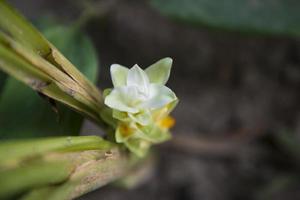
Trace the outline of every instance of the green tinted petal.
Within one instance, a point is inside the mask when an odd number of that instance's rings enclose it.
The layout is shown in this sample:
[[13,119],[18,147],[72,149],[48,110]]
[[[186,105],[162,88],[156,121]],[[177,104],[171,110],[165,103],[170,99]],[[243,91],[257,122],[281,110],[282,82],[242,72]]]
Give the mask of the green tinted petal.
[[156,83],[160,84],[165,85],[169,78],[172,64],[172,59],[167,57],[167,58],[162,59],[148,67],[145,71],[149,78],[151,84],[152,83]]
[[177,98],[176,100],[175,100],[161,108],[153,110],[152,113],[153,119],[156,121],[162,119],[170,114],[177,105],[179,101]]
[[108,96],[112,90],[111,88],[106,88],[108,89],[104,89],[103,92],[103,96],[105,99],[107,95]]
[[115,138],[117,143],[122,143],[127,140],[126,139],[123,135],[122,132],[122,131],[119,125],[118,128],[116,130],[115,134]]
[[112,65],[111,66],[110,71],[112,79],[112,80],[114,87],[124,86],[126,85],[127,77],[127,76],[129,69],[125,67],[118,64],[114,64]]
[[126,112],[119,111],[117,110],[113,110],[113,113],[112,114],[113,118],[117,119],[124,122],[129,122],[131,120]]
[[150,112],[151,111],[146,111],[148,110],[141,112],[140,112],[136,114],[129,114],[129,117],[134,121],[144,126],[149,125],[152,121],[152,116]]
[[153,126],[143,129],[149,140],[154,143],[159,143],[169,140],[171,137],[171,133],[170,135],[169,131],[165,131],[159,128],[158,126],[152,125]]
[[167,105],[168,109],[167,115],[171,113],[177,105],[179,102],[179,100],[176,96],[176,99],[169,104]]
[[160,129],[159,127],[154,124],[150,124],[150,125],[142,127],[141,127],[140,131],[136,132],[136,133],[135,137],[138,138],[148,141],[152,143],[160,143],[164,141],[168,140],[171,138],[171,134],[168,131]]
[[136,124],[130,123],[119,123],[119,124],[116,130],[115,136],[118,143],[123,143],[129,139],[136,136],[140,130],[137,129],[135,125]]
[[140,157],[144,157],[147,153],[151,145],[151,143],[147,141],[140,139],[135,138],[131,138],[125,142],[125,144],[129,150],[135,154]]

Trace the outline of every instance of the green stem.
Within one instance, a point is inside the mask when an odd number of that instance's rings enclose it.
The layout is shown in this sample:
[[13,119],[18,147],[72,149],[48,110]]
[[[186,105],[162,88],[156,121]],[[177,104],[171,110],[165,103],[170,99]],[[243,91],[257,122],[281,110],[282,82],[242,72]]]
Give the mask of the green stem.
[[61,182],[67,179],[70,174],[71,174],[72,170],[72,166],[67,162],[63,161],[57,162],[52,162],[36,161],[19,167],[15,169],[0,171],[1,182],[0,185],[0,199],[11,197],[18,195],[22,192],[27,190],[31,188],[38,187],[49,184],[53,184]]
[[82,195],[90,191],[94,190],[123,176],[128,170],[130,166],[127,155],[118,149],[112,149],[110,153],[103,156],[103,152],[96,151],[84,152],[87,154],[83,157],[88,157],[97,155],[101,157],[97,159],[89,159],[89,161],[82,164],[76,167],[76,170],[72,174],[67,181],[59,185],[42,187],[38,189],[34,189],[24,196],[21,200],[34,200],[38,199],[51,200],[59,200],[63,199],[66,200],[73,199]]
[[65,137],[51,138],[41,139],[21,140],[4,142],[0,143],[0,158],[1,162],[0,165],[0,169],[10,167],[16,165],[27,158],[31,158],[35,157],[40,156],[49,152],[65,151],[72,151],[95,150],[108,150],[115,146],[115,144],[109,142],[99,137],[95,136],[76,136],[74,137]]
[[[79,136],[77,137],[70,137],[54,138],[4,142],[0,143],[0,199],[8,198],[26,192],[25,199],[43,199],[60,199],[71,199],[102,186],[124,175],[131,166],[127,153],[122,148],[99,137],[93,136]],[[52,192],[43,197],[46,191]]]

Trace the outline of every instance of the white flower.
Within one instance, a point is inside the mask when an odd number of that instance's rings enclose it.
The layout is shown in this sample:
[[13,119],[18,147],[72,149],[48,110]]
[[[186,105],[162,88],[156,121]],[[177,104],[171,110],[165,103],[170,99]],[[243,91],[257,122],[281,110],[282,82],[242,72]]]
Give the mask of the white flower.
[[173,91],[166,87],[165,84],[169,78],[172,62],[172,58],[164,58],[149,67],[144,71],[137,65],[135,65],[130,69],[117,64],[113,64],[110,69],[113,84],[114,88],[105,99],[105,104],[114,110],[127,113],[130,119],[142,125],[148,125],[152,119],[151,111],[161,108],[172,102],[176,101],[177,98]]

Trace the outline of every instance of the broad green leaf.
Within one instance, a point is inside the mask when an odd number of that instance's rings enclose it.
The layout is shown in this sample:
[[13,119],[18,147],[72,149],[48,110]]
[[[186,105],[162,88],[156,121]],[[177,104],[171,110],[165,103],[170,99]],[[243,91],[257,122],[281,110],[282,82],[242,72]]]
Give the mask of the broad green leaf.
[[78,134],[82,120],[80,116],[74,112],[67,110],[59,104],[59,116],[51,109],[51,105],[46,99],[44,100],[34,91],[13,78],[9,78],[6,84],[0,100],[0,135],[1,139],[24,138],[40,137],[44,136],[59,135],[74,135]]
[[219,0],[151,0],[151,4],[160,11],[166,15],[180,21],[200,26],[204,25],[210,27],[229,30],[250,33],[276,34],[283,35],[300,36],[300,16],[299,12],[300,8],[300,1],[294,0],[261,0],[257,1],[249,0],[225,0],[227,1]]
[[5,84],[7,77],[7,75],[1,71],[0,72],[0,99],[1,97],[2,90]]
[[[7,81],[0,99],[0,139],[25,138],[59,135],[78,135],[80,130],[83,119],[81,115],[59,104],[56,106],[50,104],[47,98],[43,99],[34,91],[11,77]],[[53,27],[48,27],[43,31],[49,41],[53,43],[66,57],[72,61],[85,76],[93,82],[96,82],[98,63],[95,51],[90,40],[83,34],[76,29],[69,27],[64,27],[60,25]],[[54,112],[57,108],[58,113]]]

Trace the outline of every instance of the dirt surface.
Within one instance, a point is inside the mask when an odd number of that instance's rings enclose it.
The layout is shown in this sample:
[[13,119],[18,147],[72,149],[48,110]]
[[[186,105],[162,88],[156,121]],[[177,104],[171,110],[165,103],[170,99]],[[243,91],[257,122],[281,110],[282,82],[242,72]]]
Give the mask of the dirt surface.
[[[180,103],[174,113],[177,123],[173,130],[175,140],[157,147],[158,157],[157,166],[153,175],[148,181],[136,188],[130,190],[107,186],[83,196],[80,200],[91,200],[95,199],[116,200],[126,199],[137,200],[160,200],[183,199],[187,200],[278,199],[300,199],[299,162],[299,150],[295,144],[300,143],[300,40],[278,37],[240,35],[236,33],[227,33],[192,27],[174,22],[162,16],[142,1],[124,0],[110,10],[107,16],[89,22],[86,28],[98,51],[101,64],[99,83],[100,88],[111,87],[108,69],[111,63],[119,63],[129,67],[136,63],[145,67],[163,57],[170,56],[175,60],[171,78],[168,84],[178,95]],[[54,13],[64,21],[70,21],[78,15],[78,8],[69,1],[61,1],[60,5],[55,1],[37,1],[31,0],[26,3],[14,1],[17,6],[28,16],[34,19],[45,12]],[[287,142],[279,136],[289,134]],[[84,129],[93,131],[93,127],[88,124]],[[182,136],[183,140],[175,139]]]

